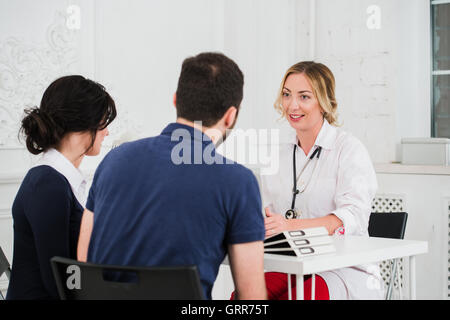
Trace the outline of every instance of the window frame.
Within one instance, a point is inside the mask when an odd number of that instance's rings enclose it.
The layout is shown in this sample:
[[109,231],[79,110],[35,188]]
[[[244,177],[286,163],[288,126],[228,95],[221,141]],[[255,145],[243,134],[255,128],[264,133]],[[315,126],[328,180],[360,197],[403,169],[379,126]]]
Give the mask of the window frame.
[[450,4],[450,0],[430,0],[430,21],[431,43],[430,47],[431,55],[431,67],[430,65],[431,73],[431,137],[436,137],[437,129],[435,123],[436,116],[435,109],[435,94],[434,77],[442,75],[450,75],[450,70],[434,70],[435,61],[434,48],[434,18],[433,10],[434,6],[446,4]]

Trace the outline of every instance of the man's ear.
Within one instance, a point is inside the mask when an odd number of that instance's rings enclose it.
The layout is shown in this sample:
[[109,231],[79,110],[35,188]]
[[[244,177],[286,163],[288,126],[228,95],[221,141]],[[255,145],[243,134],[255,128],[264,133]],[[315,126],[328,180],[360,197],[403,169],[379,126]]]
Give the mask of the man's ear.
[[173,104],[176,109],[176,93],[174,93],[173,98]]
[[226,112],[223,118],[224,120],[224,124],[226,128],[227,129],[231,127],[235,124],[235,122],[237,115],[237,109],[235,106],[231,106]]

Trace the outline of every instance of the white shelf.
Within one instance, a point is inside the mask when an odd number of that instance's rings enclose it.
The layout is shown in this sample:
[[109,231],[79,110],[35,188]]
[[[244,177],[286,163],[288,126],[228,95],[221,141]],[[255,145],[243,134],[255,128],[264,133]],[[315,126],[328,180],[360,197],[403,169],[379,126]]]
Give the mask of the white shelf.
[[398,163],[379,163],[374,165],[376,173],[401,174],[407,174],[428,175],[450,175],[450,166],[445,166],[423,165],[405,165]]

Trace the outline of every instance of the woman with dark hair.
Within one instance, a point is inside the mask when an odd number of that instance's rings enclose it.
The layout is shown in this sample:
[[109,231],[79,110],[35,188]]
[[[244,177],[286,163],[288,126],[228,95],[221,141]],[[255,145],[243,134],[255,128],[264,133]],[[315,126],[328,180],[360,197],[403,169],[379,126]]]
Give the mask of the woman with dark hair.
[[114,101],[102,85],[78,75],[58,78],[45,91],[39,108],[26,109],[20,132],[24,134],[28,151],[35,155],[43,153],[42,157],[34,167],[29,170],[20,187],[13,204],[12,211],[14,222],[14,247],[11,277],[6,299],[59,299],[49,260],[56,255],[75,259],[81,219],[85,204],[85,192],[86,182],[78,168],[85,155],[92,156],[99,154],[103,139],[108,133],[107,126],[116,118],[116,110]]

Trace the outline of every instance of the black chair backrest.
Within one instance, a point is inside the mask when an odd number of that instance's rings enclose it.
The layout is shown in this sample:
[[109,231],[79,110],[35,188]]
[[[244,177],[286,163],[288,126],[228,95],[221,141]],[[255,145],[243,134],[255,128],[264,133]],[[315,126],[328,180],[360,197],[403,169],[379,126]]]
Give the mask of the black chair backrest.
[[0,277],[5,273],[9,280],[11,271],[10,265],[1,247],[0,248]]
[[404,237],[406,227],[407,217],[408,216],[406,212],[382,213],[377,213],[373,212],[370,216],[368,231],[369,232],[369,236],[374,237],[392,238],[399,239],[403,239]]
[[[196,266],[158,267],[143,267],[115,266],[84,263],[70,259],[58,257],[53,257],[51,263],[59,294],[62,300],[165,300],[204,299],[203,290]],[[127,277],[127,281],[122,280]]]

